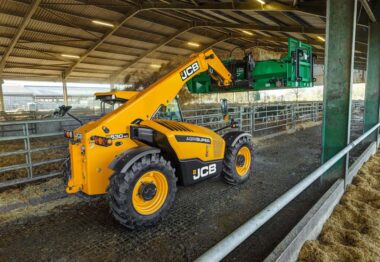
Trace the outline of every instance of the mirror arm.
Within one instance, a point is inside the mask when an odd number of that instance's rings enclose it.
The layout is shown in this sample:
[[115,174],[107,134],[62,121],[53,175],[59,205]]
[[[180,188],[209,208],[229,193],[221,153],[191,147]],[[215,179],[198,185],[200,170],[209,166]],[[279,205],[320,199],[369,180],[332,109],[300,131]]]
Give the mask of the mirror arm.
[[83,125],[83,122],[78,118],[68,112],[66,114],[72,118],[80,123],[80,125]]
[[214,130],[214,132],[218,132],[223,130],[227,128],[238,128],[238,122],[233,119],[231,119],[229,124],[221,128]]
[[218,132],[228,128],[231,126],[229,125],[227,125],[223,127],[218,129],[214,130],[214,132]]

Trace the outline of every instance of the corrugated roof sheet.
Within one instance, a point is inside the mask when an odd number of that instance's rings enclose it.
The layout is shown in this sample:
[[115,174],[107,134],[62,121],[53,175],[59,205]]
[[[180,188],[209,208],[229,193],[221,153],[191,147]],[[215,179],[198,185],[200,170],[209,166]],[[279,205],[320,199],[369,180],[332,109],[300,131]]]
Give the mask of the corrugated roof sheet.
[[[309,41],[317,42],[317,35],[300,33],[290,33],[285,30],[287,26],[311,27],[323,29],[325,25],[324,17],[312,13],[293,11],[269,11],[240,9],[237,1],[233,8],[230,0],[217,1],[208,9],[204,9],[204,1],[164,1],[168,4],[158,1],[143,1],[142,5],[155,2],[162,5],[163,9],[151,8],[133,14],[133,10],[138,10],[139,6],[133,6],[129,1],[119,0],[78,1],[73,0],[42,0],[7,60],[3,73],[4,78],[60,79],[63,70],[71,69],[67,80],[109,81],[110,76],[124,68],[124,73],[117,76],[121,82],[127,74],[133,74],[138,70],[138,75],[128,79],[136,79],[150,75],[158,69],[149,68],[149,64],[173,64],[169,62],[184,59],[190,54],[213,46],[218,55],[226,57],[236,48],[247,49],[256,45],[271,50],[286,48],[286,43],[283,39],[290,36]],[[32,0],[0,0],[0,54],[3,54],[9,45],[32,4]],[[112,28],[93,24],[94,20],[110,23],[116,26],[124,22],[116,31],[108,35]],[[260,27],[250,30],[254,36],[248,36],[239,29],[239,24],[245,29],[249,24]],[[76,59],[64,58],[61,54],[88,56],[79,63]],[[298,3],[300,9],[311,4],[315,4],[315,0],[306,0]],[[293,0],[280,0],[276,3],[281,3],[291,8]],[[193,27],[194,22],[206,23],[206,27]],[[266,26],[277,27],[281,26],[281,30],[264,30]],[[229,4],[230,8],[217,10],[221,4]],[[366,28],[359,27],[358,32],[365,36]],[[187,42],[197,42],[201,47],[189,46]],[[323,49],[323,42],[315,46]],[[209,22],[221,24],[208,26]],[[325,5],[325,0],[320,0],[321,5]]]

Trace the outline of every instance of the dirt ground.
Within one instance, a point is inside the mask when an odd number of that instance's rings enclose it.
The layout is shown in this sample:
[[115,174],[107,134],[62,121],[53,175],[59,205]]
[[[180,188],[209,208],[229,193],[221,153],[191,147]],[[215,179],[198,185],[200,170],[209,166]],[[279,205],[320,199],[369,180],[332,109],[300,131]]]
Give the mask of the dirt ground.
[[[89,260],[100,261],[189,261],[193,260],[249,219],[315,169],[320,165],[321,126],[309,127],[294,133],[278,136],[263,140],[255,140],[255,172],[252,178],[243,185],[234,187],[227,185],[218,177],[190,187],[180,187],[173,207],[168,216],[157,227],[131,232],[122,227],[110,216],[106,199],[88,202],[73,196],[37,205],[28,203],[29,195],[39,197],[41,191],[56,188],[46,193],[63,192],[62,182],[58,179],[47,186],[43,183],[0,193],[0,207],[15,203],[23,203],[24,207],[8,212],[0,213],[0,261],[36,261],[85,261]],[[225,261],[262,261],[297,223],[327,189],[329,185],[318,181],[228,256]],[[14,197],[6,196],[10,193]]]
[[[226,184],[218,177],[190,187],[180,187],[173,207],[166,219],[156,227],[132,232],[121,227],[109,214],[107,202],[103,200],[88,202],[73,197],[57,200],[44,204],[0,214],[0,260],[14,261],[27,260],[52,261],[50,260],[68,261],[79,260],[112,261],[126,259],[133,261],[188,261],[194,259],[231,232],[300,180],[319,165],[320,153],[320,127],[316,126],[285,136],[279,136],[256,143],[255,174],[245,185],[233,187]],[[283,214],[275,224],[270,223],[277,234],[261,234],[250,249],[255,261],[261,261],[297,222],[313,203],[310,199],[300,202],[298,207]],[[230,260],[240,260],[239,254],[226,258]]]
[[358,175],[356,176],[332,214],[325,224],[318,240],[311,241],[307,241],[304,245],[299,255],[298,261],[314,261],[318,262],[337,261],[380,261],[380,152],[377,152],[361,169]]

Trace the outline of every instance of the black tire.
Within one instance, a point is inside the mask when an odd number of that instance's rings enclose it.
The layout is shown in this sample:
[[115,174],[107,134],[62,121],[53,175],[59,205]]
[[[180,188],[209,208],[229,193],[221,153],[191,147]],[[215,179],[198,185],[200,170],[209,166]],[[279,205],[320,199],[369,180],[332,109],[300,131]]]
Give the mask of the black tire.
[[[234,185],[241,184],[247,181],[253,172],[253,152],[254,152],[250,136],[243,136],[232,146],[227,146],[223,163],[223,170],[222,174],[224,179],[226,183]],[[239,150],[244,147],[247,147],[250,153],[250,166],[247,172],[243,175],[239,175],[236,168],[238,159],[238,154]]]
[[[177,180],[174,168],[159,154],[150,154],[138,160],[124,173],[114,173],[110,178],[110,184],[108,188],[108,194],[111,212],[117,221],[124,226],[130,229],[134,229],[152,226],[158,223],[167,213],[174,201],[175,194],[177,190],[176,184]],[[165,177],[168,184],[168,191],[164,204],[155,213],[148,215],[143,215],[136,211],[132,201],[133,189],[140,178],[149,171],[156,170],[161,172]]]

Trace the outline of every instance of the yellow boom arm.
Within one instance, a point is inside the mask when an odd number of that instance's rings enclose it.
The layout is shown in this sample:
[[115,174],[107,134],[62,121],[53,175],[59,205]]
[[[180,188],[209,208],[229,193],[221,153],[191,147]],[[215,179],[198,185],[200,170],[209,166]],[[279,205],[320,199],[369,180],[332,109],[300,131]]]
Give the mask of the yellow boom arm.
[[216,75],[220,85],[231,85],[231,74],[212,50],[210,50],[193,56],[183,65],[173,70],[159,80],[148,87],[137,95],[133,97],[126,103],[111,114],[100,120],[103,124],[111,122],[116,118],[123,119],[128,123],[132,123],[136,119],[146,120],[151,118],[161,105],[166,105],[175,98],[186,82],[195,76],[201,73],[209,70],[213,72],[212,76]]

